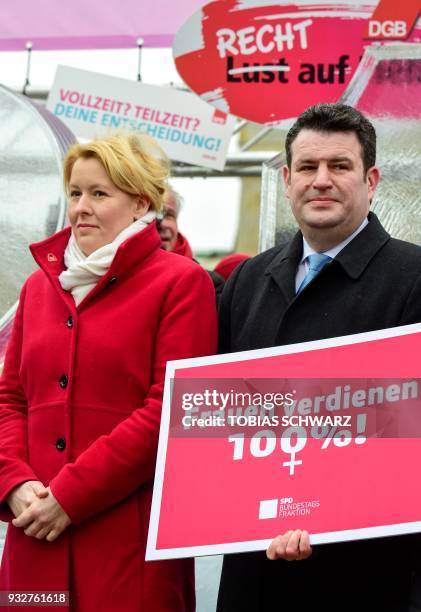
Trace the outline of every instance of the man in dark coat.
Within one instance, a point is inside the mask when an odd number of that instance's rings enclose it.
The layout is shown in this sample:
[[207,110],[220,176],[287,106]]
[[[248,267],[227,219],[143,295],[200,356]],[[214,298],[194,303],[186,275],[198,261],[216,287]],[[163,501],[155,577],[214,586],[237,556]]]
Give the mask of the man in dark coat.
[[[233,352],[328,338],[421,322],[421,247],[391,238],[369,208],[379,179],[379,172],[375,165],[376,137],[374,128],[364,116],[353,108],[339,104],[325,104],[312,107],[303,113],[289,131],[286,142],[287,165],[283,169],[286,192],[300,230],[287,246],[269,250],[239,266],[225,286],[220,305],[220,347],[222,352]],[[418,534],[323,545],[310,549],[308,532],[296,530],[276,537],[267,551],[225,556],[218,601],[218,612],[265,612],[271,610],[301,612],[313,610],[323,612],[407,612],[418,609],[411,600],[414,589],[415,570],[421,561],[421,540]]]

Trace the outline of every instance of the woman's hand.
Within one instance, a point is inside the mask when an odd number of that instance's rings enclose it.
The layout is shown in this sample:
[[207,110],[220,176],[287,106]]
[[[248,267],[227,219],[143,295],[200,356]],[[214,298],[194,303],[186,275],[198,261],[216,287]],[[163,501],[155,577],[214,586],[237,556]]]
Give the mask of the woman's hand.
[[37,499],[48,497],[48,491],[40,481],[30,480],[32,481],[27,481],[16,487],[11,491],[6,499],[6,501],[15,517],[17,517]]
[[285,534],[277,536],[271,543],[267,550],[267,557],[271,560],[283,559],[289,561],[306,559],[312,554],[312,550],[310,543],[309,535],[307,531],[295,530],[296,531],[289,530]]
[[72,522],[52,493],[50,487],[47,487],[47,496],[43,498],[37,498],[16,518],[12,522],[15,527],[23,528],[26,535],[34,537],[38,539],[45,539],[50,542],[54,541],[67,527]]

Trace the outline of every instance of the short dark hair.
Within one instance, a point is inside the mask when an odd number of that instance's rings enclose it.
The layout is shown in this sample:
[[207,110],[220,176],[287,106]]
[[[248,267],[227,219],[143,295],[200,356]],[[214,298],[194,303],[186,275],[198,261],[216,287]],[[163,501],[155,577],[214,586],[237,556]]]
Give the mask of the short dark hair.
[[326,104],[318,104],[308,108],[298,118],[288,132],[285,143],[287,165],[291,170],[291,162],[292,158],[291,147],[293,142],[296,138],[301,130],[306,129],[322,132],[335,132],[339,131],[350,132],[354,132],[360,143],[362,150],[362,158],[365,174],[369,168],[375,165],[376,159],[376,134],[375,129],[371,122],[360,112],[353,107],[339,103]]

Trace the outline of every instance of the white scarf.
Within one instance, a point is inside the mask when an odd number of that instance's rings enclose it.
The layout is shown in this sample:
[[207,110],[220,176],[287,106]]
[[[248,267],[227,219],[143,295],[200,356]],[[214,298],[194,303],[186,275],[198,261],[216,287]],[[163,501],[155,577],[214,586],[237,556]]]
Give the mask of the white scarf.
[[118,248],[125,240],[146,228],[156,217],[156,212],[148,212],[148,213],[122,230],[112,242],[101,247],[96,250],[88,256],[83,253],[78,245],[72,232],[64,254],[64,260],[67,270],[63,271],[58,277],[63,290],[70,291],[77,306],[84,298],[95,286],[99,280],[108,270],[112,262]]

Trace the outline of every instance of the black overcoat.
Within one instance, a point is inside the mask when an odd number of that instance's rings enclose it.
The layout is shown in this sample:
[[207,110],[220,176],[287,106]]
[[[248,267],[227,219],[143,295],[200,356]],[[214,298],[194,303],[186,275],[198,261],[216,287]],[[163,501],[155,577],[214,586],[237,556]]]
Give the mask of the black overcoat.
[[[371,212],[368,225],[339,253],[299,295],[295,295],[295,276],[302,253],[302,235],[300,231],[285,248],[276,247],[245,262],[237,269],[225,286],[220,305],[220,352],[233,352],[328,338],[421,322],[421,247],[391,238]],[[409,601],[416,589],[416,568],[421,565],[421,535],[409,535],[316,546],[309,560],[293,562],[267,560],[264,552],[229,555],[225,556],[218,602],[218,612],[302,611],[405,612],[412,610]]]

